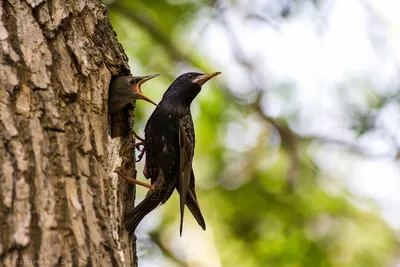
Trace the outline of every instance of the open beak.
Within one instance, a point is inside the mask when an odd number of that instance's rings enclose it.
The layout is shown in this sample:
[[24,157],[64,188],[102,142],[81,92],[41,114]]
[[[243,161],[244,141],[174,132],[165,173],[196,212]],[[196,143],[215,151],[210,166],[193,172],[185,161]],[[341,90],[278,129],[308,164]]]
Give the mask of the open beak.
[[209,73],[203,74],[197,77],[193,80],[193,83],[195,83],[199,85],[200,86],[201,86],[209,80],[214,77],[222,73],[220,72],[212,72],[214,73]]
[[142,78],[137,82],[133,88],[134,92],[135,90],[138,98],[153,104],[156,106],[158,106],[158,105],[146,96],[143,93],[141,89],[141,85],[148,81],[149,80],[153,79],[153,78],[158,76],[161,74],[156,74],[152,75],[140,77]]

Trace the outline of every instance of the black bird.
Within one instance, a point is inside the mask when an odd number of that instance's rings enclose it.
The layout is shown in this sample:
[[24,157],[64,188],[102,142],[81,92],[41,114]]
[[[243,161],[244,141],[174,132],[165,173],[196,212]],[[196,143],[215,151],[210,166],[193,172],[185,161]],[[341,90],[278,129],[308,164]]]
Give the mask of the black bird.
[[125,219],[125,228],[132,234],[140,222],[146,215],[160,205],[165,203],[170,197],[175,189],[180,193],[180,211],[181,215],[180,228],[180,235],[182,235],[184,208],[186,204],[196,220],[203,230],[207,228],[198,203],[195,190],[195,179],[192,167],[192,162],[194,154],[195,140],[195,132],[190,107],[191,103],[201,90],[201,86],[210,79],[221,72],[216,72],[208,74],[190,72],[179,76],[171,85],[164,94],[162,99],[158,106],[152,114],[147,123],[145,129],[145,134],[144,149],[146,149],[146,161],[143,173],[147,179],[151,179],[153,189],[149,191],[145,199],[137,206],[126,214]]

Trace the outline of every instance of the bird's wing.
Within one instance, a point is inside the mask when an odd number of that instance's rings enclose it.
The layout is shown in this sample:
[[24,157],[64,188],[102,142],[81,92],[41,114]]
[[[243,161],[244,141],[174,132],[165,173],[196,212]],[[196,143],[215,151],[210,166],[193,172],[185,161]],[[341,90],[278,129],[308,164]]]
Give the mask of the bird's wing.
[[191,120],[184,116],[179,122],[179,140],[180,152],[179,175],[179,186],[178,190],[180,194],[180,211],[181,215],[180,228],[180,234],[182,235],[183,222],[184,214],[184,209],[189,189],[190,183],[190,179],[192,167],[192,162],[194,151],[194,136],[193,125],[191,122]]
[[160,162],[157,157],[159,156],[163,147],[163,142],[162,138],[160,134],[158,134],[157,126],[159,123],[159,115],[160,111],[157,107],[151,116],[148,121],[145,128],[145,147],[146,151],[145,160],[146,158],[144,169],[144,175],[147,179],[151,178],[151,184],[154,184],[156,180],[159,175],[160,169]]

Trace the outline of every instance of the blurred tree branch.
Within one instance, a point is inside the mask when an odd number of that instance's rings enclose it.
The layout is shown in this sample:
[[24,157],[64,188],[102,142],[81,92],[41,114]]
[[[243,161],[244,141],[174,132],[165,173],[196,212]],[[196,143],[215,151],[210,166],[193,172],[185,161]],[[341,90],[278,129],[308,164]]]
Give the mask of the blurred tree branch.
[[157,247],[161,249],[162,253],[166,256],[171,260],[178,264],[180,266],[188,266],[188,264],[186,262],[182,261],[173,255],[170,250],[167,249],[162,243],[161,237],[159,231],[152,231],[154,232],[150,232],[149,235],[152,240]]
[[160,27],[147,16],[142,12],[133,9],[129,6],[125,6],[121,1],[115,1],[108,6],[111,8],[140,27],[148,33],[154,41],[163,46],[170,56],[174,61],[185,61],[193,65],[197,65],[191,58],[183,53],[173,42],[170,37],[160,30]]

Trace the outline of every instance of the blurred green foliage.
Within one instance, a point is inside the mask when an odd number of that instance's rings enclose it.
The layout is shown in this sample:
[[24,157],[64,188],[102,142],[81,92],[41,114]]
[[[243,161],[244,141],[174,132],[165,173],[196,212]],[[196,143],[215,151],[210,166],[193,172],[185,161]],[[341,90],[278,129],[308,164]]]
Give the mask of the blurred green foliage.
[[[256,108],[245,105],[222,83],[224,78],[208,83],[193,104],[196,132],[195,171],[199,201],[207,223],[207,233],[200,232],[208,248],[199,249],[198,254],[201,259],[192,260],[189,254],[185,257],[178,253],[176,247],[183,246],[176,237],[178,233],[178,200],[175,196],[165,205],[157,210],[162,210],[162,219],[149,234],[163,253],[165,265],[200,266],[281,266],[285,267],[334,266],[342,267],[389,266],[394,262],[399,246],[393,230],[387,225],[372,204],[365,208],[360,204],[368,200],[356,199],[341,186],[331,185],[332,181],[314,163],[309,155],[309,141],[289,140],[296,137],[286,122],[289,118],[282,118],[277,122],[268,121]],[[213,1],[141,1],[120,0],[103,2],[108,6],[113,26],[130,60],[132,72],[142,75],[161,72],[161,77],[144,86],[145,94],[158,101],[168,86],[186,65],[205,71],[225,71],[213,68],[213,59],[198,53],[197,44],[187,39],[192,24],[202,19],[205,13],[214,17]],[[228,136],[247,131],[250,123],[258,123],[254,136],[254,146],[243,147],[241,139],[236,140],[237,144],[227,143]],[[143,130],[146,120],[152,111],[152,106],[138,102],[136,128]],[[192,235],[188,228],[200,231],[187,210],[184,235]],[[360,134],[368,128],[369,120],[361,116],[357,121]],[[152,249],[140,257],[140,262],[152,263]],[[193,245],[198,243],[197,234],[190,241]],[[375,100],[371,105],[378,108],[382,105]],[[293,187],[289,186],[291,176],[295,178]],[[207,254],[211,250],[215,253]]]

